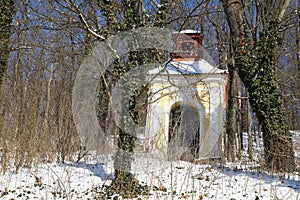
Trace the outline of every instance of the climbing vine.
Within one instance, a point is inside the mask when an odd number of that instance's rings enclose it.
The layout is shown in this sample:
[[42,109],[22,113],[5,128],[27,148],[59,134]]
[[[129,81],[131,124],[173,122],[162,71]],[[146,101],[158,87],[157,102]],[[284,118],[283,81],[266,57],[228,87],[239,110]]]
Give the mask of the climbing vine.
[[14,14],[14,1],[10,0],[0,0],[0,31],[1,29],[0,36],[0,50],[1,48],[0,55],[0,83],[2,83],[2,78],[3,74],[6,69],[6,67],[10,52],[9,49],[9,44],[10,30],[12,22],[12,18]]
[[[135,147],[136,137],[135,135],[137,130],[135,130],[138,120],[138,99],[145,90],[141,83],[145,77],[146,71],[146,67],[140,68],[137,66],[141,66],[147,63],[153,63],[154,60],[158,60],[159,52],[157,49],[143,49],[145,50],[133,51],[123,57],[115,61],[112,75],[115,80],[122,83],[120,86],[120,91],[121,95],[119,123],[118,131],[117,150],[114,156],[115,177],[110,186],[105,188],[106,195],[119,194],[125,198],[130,198],[149,193],[149,187],[147,186],[139,184],[131,172],[131,163],[134,158],[133,156]],[[105,16],[114,30],[118,29],[116,32],[129,30],[148,25],[152,23],[149,18],[147,18],[141,6],[141,0],[126,0],[121,2],[124,7],[124,21],[117,22],[110,12],[111,5],[108,1],[108,9],[105,9]],[[141,40],[144,35],[127,35],[123,37],[128,37],[126,41],[129,49],[134,49],[137,45],[137,39]],[[165,10],[167,4],[165,1],[163,9],[160,8],[156,17],[160,22],[163,22],[166,17],[167,10]],[[162,26],[163,23],[156,24]],[[145,40],[147,40],[147,36],[145,34]],[[134,71],[135,73],[130,73],[130,71]]]
[[271,21],[266,29],[260,33],[259,41],[253,44],[246,40],[245,42],[241,42],[239,53],[239,67],[239,74],[250,95],[250,103],[263,129],[264,149],[266,163],[268,168],[277,171],[293,171],[295,168],[292,140],[289,133],[287,123],[285,117],[285,111],[283,102],[276,78],[274,65],[275,61],[275,52],[282,40],[278,31],[278,22],[274,21]]

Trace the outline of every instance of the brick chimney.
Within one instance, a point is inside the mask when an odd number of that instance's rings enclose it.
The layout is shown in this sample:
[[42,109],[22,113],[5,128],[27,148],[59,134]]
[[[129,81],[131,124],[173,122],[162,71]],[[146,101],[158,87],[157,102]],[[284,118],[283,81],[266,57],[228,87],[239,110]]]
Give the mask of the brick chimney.
[[201,60],[202,58],[202,33],[192,30],[186,30],[174,33],[173,34],[173,40],[175,45],[174,52],[171,53],[172,59],[173,57],[173,61],[194,60]]

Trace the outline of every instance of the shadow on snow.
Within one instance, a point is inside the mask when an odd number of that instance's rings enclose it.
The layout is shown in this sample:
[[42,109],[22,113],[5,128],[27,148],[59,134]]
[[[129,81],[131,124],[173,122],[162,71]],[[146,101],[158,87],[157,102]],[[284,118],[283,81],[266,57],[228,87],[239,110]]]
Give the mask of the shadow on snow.
[[86,169],[93,173],[94,176],[100,177],[102,181],[108,180],[112,180],[113,178],[113,174],[107,174],[104,169],[104,164],[102,163],[89,164],[84,162],[77,162],[70,164],[68,163],[64,165],[71,167],[75,167],[79,168]]

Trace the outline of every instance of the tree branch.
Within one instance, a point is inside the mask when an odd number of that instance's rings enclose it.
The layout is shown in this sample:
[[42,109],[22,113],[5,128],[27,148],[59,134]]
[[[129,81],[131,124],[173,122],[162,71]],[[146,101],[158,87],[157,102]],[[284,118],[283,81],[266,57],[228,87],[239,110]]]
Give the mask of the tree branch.
[[72,0],[68,0],[69,4],[71,4],[71,6],[73,6],[75,10],[78,15],[80,20],[84,25],[88,32],[90,33],[99,40],[105,40],[105,37],[102,36],[97,33],[93,30],[92,29],[87,22],[84,17],[82,13],[78,7]]
[[278,11],[277,9],[278,13],[277,11],[277,16],[276,16],[279,21],[280,22],[283,18],[287,8],[289,6],[290,0],[281,0],[279,4]]

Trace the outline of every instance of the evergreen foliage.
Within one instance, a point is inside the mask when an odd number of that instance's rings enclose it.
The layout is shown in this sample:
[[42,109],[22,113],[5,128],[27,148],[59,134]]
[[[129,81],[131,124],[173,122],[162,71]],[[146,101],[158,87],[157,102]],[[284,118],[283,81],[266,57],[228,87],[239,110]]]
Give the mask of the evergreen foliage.
[[2,80],[3,74],[6,69],[6,67],[10,52],[9,48],[9,44],[10,30],[12,22],[13,10],[14,3],[13,0],[0,0],[0,50],[1,48],[0,55],[0,83],[2,83]]
[[250,103],[260,123],[261,123],[263,132],[265,160],[268,168],[277,171],[294,171],[295,167],[292,139],[290,135],[285,117],[286,116],[283,101],[281,97],[281,92],[278,86],[275,74],[275,69],[274,65],[275,61],[275,52],[281,41],[278,31],[278,22],[274,21],[271,21],[266,29],[260,35],[260,39],[255,45],[246,40],[245,44],[241,44],[239,52],[239,61],[240,63],[239,74],[250,95]]
[[[137,105],[137,100],[144,90],[141,86],[141,81],[143,81],[146,68],[136,69],[137,67],[147,63],[152,63],[158,56],[159,52],[155,49],[147,49],[145,50],[133,51],[120,60],[116,60],[114,64],[114,78],[125,83],[121,87],[122,96],[121,103],[121,114],[119,117],[118,137],[117,150],[114,159],[115,177],[112,183],[106,190],[110,194],[119,194],[125,197],[131,196],[132,194],[136,195],[146,193],[149,191],[148,187],[140,185],[134,178],[130,171],[131,169],[131,163],[133,160],[133,155],[135,147],[136,135],[135,137],[136,132],[135,128],[138,120]],[[116,25],[115,21],[109,11],[110,10],[106,10],[105,13],[107,20],[116,29],[120,28],[115,32],[129,30],[145,26],[150,26],[152,25],[147,19],[144,12],[141,9],[140,0],[126,0],[122,2],[126,11],[124,14],[124,21],[120,22]],[[167,14],[167,1],[165,1],[164,5],[158,12],[157,19],[161,23],[155,24],[162,27]],[[129,35],[131,43],[126,45],[130,48],[135,46],[137,38],[141,39],[143,36],[136,37],[131,35]],[[127,72],[134,69],[136,73],[129,76],[128,77]]]

